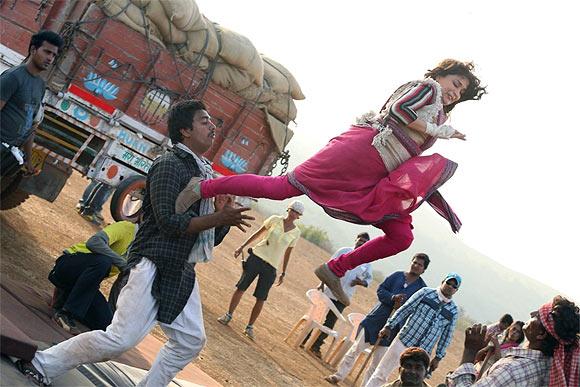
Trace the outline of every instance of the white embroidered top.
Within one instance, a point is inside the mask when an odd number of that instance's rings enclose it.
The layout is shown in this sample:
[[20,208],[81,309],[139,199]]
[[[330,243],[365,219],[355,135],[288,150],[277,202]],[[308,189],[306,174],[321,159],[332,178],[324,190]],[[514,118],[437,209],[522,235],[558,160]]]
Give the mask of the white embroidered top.
[[[369,118],[368,114],[360,118],[362,122],[356,122],[360,126],[368,126],[376,129],[380,132],[374,137],[372,144],[379,153],[388,171],[392,171],[412,156],[392,133],[392,129],[387,125],[383,125],[386,116],[393,113],[392,106],[403,100],[407,100],[415,102],[406,108],[407,112],[402,112],[400,117],[397,113],[397,118],[401,121],[405,122],[405,118],[400,118],[407,114],[407,124],[418,118],[426,123],[441,124],[443,123],[438,121],[440,114],[443,110],[442,95],[441,86],[434,79],[428,78],[421,81],[410,82],[407,87],[402,87],[392,95],[389,102],[379,114]],[[409,129],[404,125],[402,125],[403,129],[409,137],[419,145],[423,144],[429,135]],[[419,88],[424,89],[425,85],[431,86],[428,93],[420,96],[416,95]],[[429,104],[425,103],[428,102],[434,101]]]

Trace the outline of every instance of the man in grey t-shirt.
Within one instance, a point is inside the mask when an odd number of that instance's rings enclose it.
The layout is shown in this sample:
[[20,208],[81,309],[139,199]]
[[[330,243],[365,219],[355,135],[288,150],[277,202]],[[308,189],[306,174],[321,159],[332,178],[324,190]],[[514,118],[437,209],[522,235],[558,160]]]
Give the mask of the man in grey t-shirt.
[[46,71],[54,61],[63,43],[62,37],[51,31],[41,31],[32,36],[29,46],[29,52],[25,62],[6,71],[0,75],[0,119],[1,161],[0,165],[2,177],[11,175],[17,172],[24,163],[29,173],[36,173],[31,162],[31,155],[34,136],[33,120],[40,109],[45,90],[45,82],[40,76],[41,72]]

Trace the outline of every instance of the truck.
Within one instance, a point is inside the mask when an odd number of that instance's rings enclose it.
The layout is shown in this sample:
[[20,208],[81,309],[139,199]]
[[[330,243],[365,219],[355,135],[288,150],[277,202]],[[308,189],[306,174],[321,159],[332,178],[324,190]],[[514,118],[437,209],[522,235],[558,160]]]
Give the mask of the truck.
[[11,0],[0,2],[0,71],[23,62],[28,52],[28,45],[31,35],[42,29],[52,30],[63,36],[65,44],[53,66],[44,76],[47,86],[44,101],[44,118],[37,128],[33,153],[33,164],[41,170],[40,175],[29,177],[18,175],[12,180],[2,182],[0,206],[4,209],[16,207],[32,194],[52,202],[57,198],[70,175],[76,171],[89,178],[115,187],[110,209],[114,220],[135,220],[139,215],[145,177],[155,158],[171,146],[165,125],[166,111],[177,101],[185,99],[202,99],[218,126],[214,144],[205,156],[212,161],[214,169],[218,174],[227,175],[245,173],[270,174],[277,163],[287,167],[289,155],[285,148],[292,135],[288,119],[279,120],[269,114],[257,100],[246,99],[212,81],[210,71],[183,60],[175,51],[136,31],[107,14],[96,3],[86,0],[69,1],[57,0]]

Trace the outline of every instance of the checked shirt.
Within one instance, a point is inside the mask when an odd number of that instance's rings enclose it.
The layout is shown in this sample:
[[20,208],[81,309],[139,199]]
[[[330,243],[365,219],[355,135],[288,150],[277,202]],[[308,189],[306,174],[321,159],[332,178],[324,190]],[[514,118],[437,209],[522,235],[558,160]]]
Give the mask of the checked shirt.
[[447,377],[451,382],[451,385],[457,387],[465,387],[469,386],[488,387],[500,386],[505,387],[536,386],[548,386],[549,372],[551,358],[543,355],[540,351],[516,347],[507,349],[503,355],[504,356],[489,368],[476,383],[475,381],[476,371],[473,364],[469,363],[463,364]]
[[410,297],[387,321],[386,326],[393,329],[398,326],[403,326],[400,331],[399,336],[400,341],[407,347],[415,346],[424,349],[427,353],[431,352],[437,342],[436,358],[441,359],[445,356],[447,347],[450,344],[457,320],[458,316],[458,309],[454,301],[447,303],[440,301],[436,289],[426,287],[419,290]]
[[[132,267],[138,264],[144,256],[156,264],[157,272],[152,289],[152,295],[159,303],[157,321],[170,324],[182,311],[194,287],[195,281],[195,264],[186,262],[197,237],[197,234],[189,235],[185,233],[192,218],[198,215],[200,201],[195,202],[184,214],[175,214],[175,203],[179,194],[186,186],[192,177],[202,175],[193,156],[184,150],[174,147],[155,160],[148,174],[143,202],[144,219],[139,228],[129,254],[128,266]],[[215,245],[221,242],[229,230],[229,226],[216,228]]]

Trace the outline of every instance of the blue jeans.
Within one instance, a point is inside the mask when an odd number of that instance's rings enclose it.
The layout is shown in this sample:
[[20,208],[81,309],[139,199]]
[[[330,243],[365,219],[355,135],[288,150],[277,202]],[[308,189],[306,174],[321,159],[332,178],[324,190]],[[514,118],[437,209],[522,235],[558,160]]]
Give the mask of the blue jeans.
[[62,309],[70,313],[78,320],[91,329],[98,329],[105,330],[112,320],[113,313],[105,297],[99,290],[100,283],[106,278],[110,271],[112,264],[112,258],[104,255],[92,253],[78,253],[74,254],[64,254],[56,260],[55,266],[49,274],[49,280],[64,293]]
[[96,213],[100,214],[105,203],[113,193],[114,189],[115,188],[100,182],[93,180],[86,188],[79,202],[82,208],[82,212],[87,215],[91,215]]

